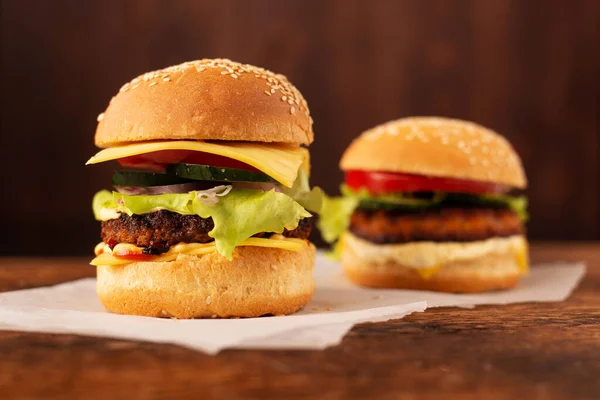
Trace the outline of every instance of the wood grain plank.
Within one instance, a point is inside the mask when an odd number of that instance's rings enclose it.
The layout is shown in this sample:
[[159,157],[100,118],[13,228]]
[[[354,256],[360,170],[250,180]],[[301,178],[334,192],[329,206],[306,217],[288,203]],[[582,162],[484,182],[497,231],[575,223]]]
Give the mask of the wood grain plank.
[[[0,332],[0,389],[5,398],[154,398],[245,398],[268,399],[294,398],[337,399],[341,398],[476,399],[536,398],[545,399],[591,399],[600,396],[600,276],[600,244],[581,244],[542,243],[531,245],[533,262],[546,262],[559,260],[586,261],[589,272],[573,295],[566,302],[477,307],[472,310],[451,308],[433,309],[398,320],[384,323],[359,325],[348,334],[341,345],[322,351],[259,351],[227,350],[214,357],[176,346],[65,335]],[[0,259],[0,290],[50,284],[91,275],[84,259],[5,259]]]

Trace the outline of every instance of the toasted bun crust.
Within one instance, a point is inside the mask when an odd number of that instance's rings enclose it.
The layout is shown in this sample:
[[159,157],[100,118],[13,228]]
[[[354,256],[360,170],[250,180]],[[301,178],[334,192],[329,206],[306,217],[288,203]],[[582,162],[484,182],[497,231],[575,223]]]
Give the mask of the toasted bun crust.
[[459,293],[475,293],[512,288],[517,284],[521,274],[517,264],[512,254],[491,254],[466,261],[454,262],[446,265],[430,277],[426,279],[420,276],[414,268],[410,268],[394,262],[376,263],[365,261],[349,256],[344,256],[342,264],[345,273],[351,281],[359,285],[378,288],[390,288],[437,291]]
[[414,117],[401,119],[383,124],[367,131],[353,141],[344,154],[340,163],[341,170],[387,171],[490,182],[524,189],[528,183],[519,157],[508,141],[497,133],[474,123],[452,119],[433,117]]
[[97,268],[97,293],[104,306],[113,313],[158,317],[194,318],[211,317],[255,317],[268,314],[283,315],[295,312],[310,302],[315,286],[312,270],[315,260],[315,248],[311,243],[305,250],[294,252],[284,250],[253,247],[239,247],[235,250],[233,260],[229,261],[217,253],[200,256],[181,255],[173,262],[140,262],[117,267],[101,266]]
[[96,131],[95,142],[98,147],[104,148],[131,142],[158,140],[223,140],[273,142],[292,144],[310,144],[313,140],[312,122],[306,102],[298,90],[283,76],[264,69],[223,59],[205,59],[185,63],[142,75],[125,84],[111,101],[106,111],[98,116],[99,123]]

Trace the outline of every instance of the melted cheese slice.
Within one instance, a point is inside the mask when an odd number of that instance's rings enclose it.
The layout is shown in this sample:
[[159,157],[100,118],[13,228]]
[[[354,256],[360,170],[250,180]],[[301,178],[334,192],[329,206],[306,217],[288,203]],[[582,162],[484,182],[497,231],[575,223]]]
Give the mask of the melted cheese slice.
[[[118,257],[117,254],[142,254],[143,248],[130,244],[118,244],[111,250],[107,243],[101,242],[96,246],[94,251],[96,256],[89,264],[96,266],[114,266],[130,264],[137,261]],[[198,256],[216,252],[215,241],[208,243],[181,243],[171,247],[168,252],[148,260],[141,260],[139,261],[159,262],[173,261],[181,254]],[[292,251],[301,251],[307,244],[305,240],[293,238],[286,238],[280,235],[276,235],[270,239],[260,238],[251,238],[247,239],[237,246],[250,246],[270,248],[277,248]]]
[[239,142],[230,142],[226,144],[198,141],[155,141],[130,144],[104,149],[88,160],[86,164],[95,164],[107,161],[143,154],[167,150],[184,150],[195,151],[213,154],[237,160],[252,166],[270,176],[287,187],[292,187],[301,166],[308,170],[309,162],[307,149],[296,146],[278,144]]
[[524,275],[528,270],[528,255],[526,239],[520,235],[503,238],[493,238],[481,241],[460,243],[456,242],[418,242],[399,244],[376,245],[355,236],[346,231],[343,238],[343,246],[361,259],[369,262],[384,263],[391,261],[396,262],[406,267],[412,268],[425,279],[432,276],[447,264],[474,259],[495,253],[508,253],[513,255],[520,272]]

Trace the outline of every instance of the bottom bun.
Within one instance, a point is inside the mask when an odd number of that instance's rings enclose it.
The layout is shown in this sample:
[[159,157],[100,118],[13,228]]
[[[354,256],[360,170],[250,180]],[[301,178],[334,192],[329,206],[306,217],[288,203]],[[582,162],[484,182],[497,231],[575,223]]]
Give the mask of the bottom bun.
[[239,247],[235,249],[232,262],[217,253],[199,256],[181,255],[174,261],[164,262],[138,262],[120,266],[97,266],[97,293],[105,308],[113,313],[158,317],[192,318],[213,317],[255,317],[268,314],[283,315],[297,311],[309,302],[314,291],[315,283],[312,273],[315,260],[315,247],[311,244],[299,252],[278,249],[253,247]]
[[459,293],[474,293],[513,288],[518,282],[520,277],[523,273],[522,268],[527,266],[520,266],[518,258],[513,251],[502,251],[494,252],[467,259],[452,261],[447,263],[429,277],[422,277],[415,268],[403,265],[401,261],[391,260],[373,260],[364,258],[345,245],[342,256],[342,265],[345,273],[351,281],[359,285],[377,288],[390,288],[424,290]]

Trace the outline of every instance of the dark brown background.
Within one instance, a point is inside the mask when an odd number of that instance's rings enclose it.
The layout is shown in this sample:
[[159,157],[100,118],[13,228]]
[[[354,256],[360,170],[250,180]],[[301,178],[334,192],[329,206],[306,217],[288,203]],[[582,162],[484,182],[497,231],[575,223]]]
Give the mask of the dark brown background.
[[84,167],[84,161],[96,151],[92,139],[97,116],[124,82],[143,72],[194,59],[206,57],[224,57],[261,66],[287,75],[306,96],[314,117],[317,140],[313,147],[313,182],[334,193],[342,176],[337,169],[337,161],[350,140],[363,130],[383,121],[410,115],[441,115],[473,120],[501,132],[512,141],[522,157],[531,183],[528,193],[531,204],[530,236],[535,239],[600,239],[600,171],[598,127],[598,38],[599,1],[490,0],[482,1],[156,1],[32,1],[2,1],[2,52],[1,165],[2,169],[0,254],[89,254],[98,237],[98,225],[91,216],[90,201],[95,191],[109,186],[112,165]]

